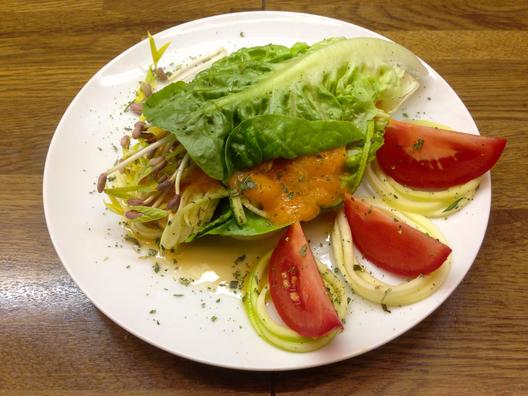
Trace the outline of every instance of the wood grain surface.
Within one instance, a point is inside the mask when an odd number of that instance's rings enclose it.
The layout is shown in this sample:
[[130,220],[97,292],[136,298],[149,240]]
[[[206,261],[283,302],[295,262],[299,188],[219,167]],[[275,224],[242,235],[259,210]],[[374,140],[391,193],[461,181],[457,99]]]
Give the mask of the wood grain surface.
[[[528,247],[526,230],[528,225],[528,3],[524,1],[461,0],[325,1],[232,0],[219,2],[193,0],[136,2],[103,0],[55,1],[1,0],[0,5],[0,102],[2,125],[0,139],[0,394],[221,394],[408,394],[412,395],[447,394],[528,394]],[[493,173],[493,202],[488,232],[475,264],[459,288],[436,312],[403,336],[370,353],[333,365],[302,371],[275,373],[240,372],[205,366],[163,352],[130,335],[100,313],[68,277],[50,242],[42,210],[42,175],[46,152],[54,131],[66,107],[84,83],[105,63],[144,37],[145,31],[156,32],[196,18],[217,14],[261,9],[309,12],[338,18],[370,28],[410,48],[446,78],[469,108],[483,134],[508,137],[508,147]]]

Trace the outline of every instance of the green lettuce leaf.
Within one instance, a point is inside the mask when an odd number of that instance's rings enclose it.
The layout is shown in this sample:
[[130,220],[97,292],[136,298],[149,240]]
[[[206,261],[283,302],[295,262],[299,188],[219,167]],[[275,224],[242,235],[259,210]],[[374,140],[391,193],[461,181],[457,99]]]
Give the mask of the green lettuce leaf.
[[225,150],[226,178],[230,177],[233,170],[247,169],[256,166],[264,161],[279,158],[292,159],[304,155],[311,154],[338,147],[343,147],[350,143],[361,141],[365,139],[365,132],[358,128],[355,123],[349,121],[327,120],[310,121],[301,118],[279,115],[262,115],[243,121],[230,133],[226,143]]
[[268,220],[250,211],[246,211],[246,221],[242,226],[237,223],[229,204],[224,204],[219,209],[219,215],[212,221],[204,226],[199,230],[188,238],[185,242],[190,242],[198,238],[208,235],[215,235],[237,237],[251,237],[266,234],[278,230],[287,226],[288,225],[274,225]]
[[242,225],[238,225],[233,217],[216,227],[209,229],[204,235],[215,235],[237,237],[248,237],[266,234],[270,232],[278,230],[287,226],[288,225],[275,225],[268,220],[249,211],[246,211],[246,222]]
[[378,118],[388,118],[386,112],[407,97],[417,86],[416,78],[427,73],[421,62],[411,52],[396,44],[385,40],[366,38],[353,39],[335,39],[325,40],[310,47],[305,44],[297,44],[290,48],[279,46],[267,46],[242,49],[216,63],[202,72],[190,83],[178,82],[170,85],[150,97],[143,107],[144,116],[152,124],[171,131],[186,149],[192,159],[205,173],[217,180],[224,180],[228,174],[224,165],[225,144],[230,132],[242,122],[257,116],[267,114],[283,115],[310,120],[330,120],[353,121],[360,130],[366,130],[367,122]]

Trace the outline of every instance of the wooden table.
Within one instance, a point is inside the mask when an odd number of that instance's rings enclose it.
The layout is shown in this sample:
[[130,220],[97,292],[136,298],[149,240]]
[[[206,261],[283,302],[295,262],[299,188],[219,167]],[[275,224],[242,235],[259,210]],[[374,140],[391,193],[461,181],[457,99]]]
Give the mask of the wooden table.
[[[447,0],[443,1],[325,1],[233,0],[218,2],[185,0],[136,2],[104,0],[52,1],[1,0],[0,7],[0,107],[3,113],[0,140],[0,393],[65,394],[80,392],[210,394],[253,393],[376,394],[528,394],[528,253],[526,232],[528,228],[528,3],[524,1]],[[66,107],[84,83],[105,63],[144,37],[146,30],[156,32],[189,20],[215,14],[261,9],[311,12],[350,21],[382,33],[414,51],[447,79],[469,108],[483,134],[508,137],[508,147],[493,173],[493,206],[487,236],[473,268],[455,293],[432,315],[398,339],[370,353],[337,364],[299,372],[265,373],[238,372],[201,365],[160,351],[122,330],[94,307],[65,272],[51,244],[44,221],[41,193],[43,165],[49,142]]]

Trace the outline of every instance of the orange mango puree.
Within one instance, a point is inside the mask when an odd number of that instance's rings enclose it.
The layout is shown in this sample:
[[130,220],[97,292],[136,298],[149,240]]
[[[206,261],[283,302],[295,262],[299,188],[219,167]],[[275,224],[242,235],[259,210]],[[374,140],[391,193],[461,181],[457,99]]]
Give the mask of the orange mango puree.
[[340,179],[344,172],[346,153],[345,148],[337,148],[312,155],[304,156],[291,160],[278,159],[266,162],[250,170],[235,173],[229,181],[229,186],[238,190],[254,204],[261,207],[267,214],[271,222],[275,224],[287,224],[297,221],[308,221],[314,218],[320,213],[321,207],[335,205],[342,197],[343,191],[341,186]]

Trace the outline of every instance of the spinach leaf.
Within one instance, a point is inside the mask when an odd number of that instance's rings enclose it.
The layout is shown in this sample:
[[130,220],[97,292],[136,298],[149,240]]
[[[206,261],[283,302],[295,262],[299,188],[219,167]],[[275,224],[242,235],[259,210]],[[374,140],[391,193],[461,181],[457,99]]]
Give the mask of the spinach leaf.
[[361,141],[365,139],[365,132],[349,121],[327,120],[311,121],[295,117],[279,115],[261,115],[241,122],[230,134],[226,142],[225,151],[226,177],[229,178],[234,170],[251,168],[267,160],[278,158],[292,159],[304,155],[318,153],[325,150],[344,146],[350,143]]
[[268,220],[249,211],[246,211],[246,216],[247,222],[240,226],[236,221],[231,210],[227,204],[222,212],[217,218],[187,239],[186,242],[190,242],[206,235],[215,235],[237,237],[247,237],[265,234],[285,227],[288,225],[274,225]]
[[288,225],[275,225],[268,220],[249,211],[246,211],[247,222],[239,226],[233,217],[224,223],[215,228],[210,229],[206,234],[211,235],[231,236],[240,237],[255,236],[265,234],[285,227]]

